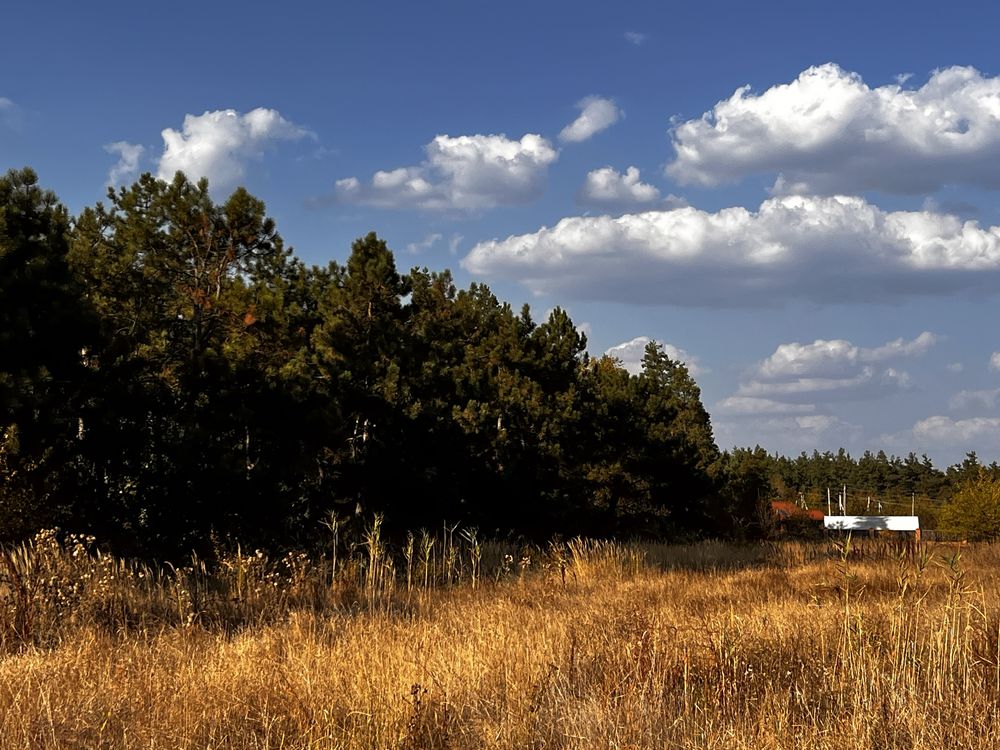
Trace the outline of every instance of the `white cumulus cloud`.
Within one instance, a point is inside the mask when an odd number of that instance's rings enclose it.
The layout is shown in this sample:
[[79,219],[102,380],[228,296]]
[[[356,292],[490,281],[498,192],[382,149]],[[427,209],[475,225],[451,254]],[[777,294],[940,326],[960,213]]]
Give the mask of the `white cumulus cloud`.
[[983,417],[955,420],[945,416],[933,416],[916,422],[912,430],[913,435],[919,440],[932,444],[951,444],[960,445],[967,444],[984,437],[989,438],[994,445],[997,441],[997,436],[1000,431],[1000,418],[987,418]]
[[336,181],[333,199],[338,202],[367,205],[383,208],[413,208],[436,211],[476,212],[500,205],[526,202],[542,192],[549,165],[556,161],[558,153],[546,139],[536,134],[528,134],[516,141],[501,135],[438,136],[425,147],[426,159],[421,165],[376,172],[368,183],[349,177]]
[[577,195],[577,201],[582,204],[611,209],[637,209],[650,208],[660,201],[660,191],[655,186],[642,182],[638,168],[629,165],[624,175],[611,167],[605,167],[590,171]]
[[206,176],[215,188],[233,187],[244,175],[247,162],[261,159],[267,147],[277,141],[287,141],[313,137],[310,132],[287,120],[277,110],[258,108],[243,114],[231,109],[205,112],[201,115],[186,115],[180,130],[168,128],[162,131],[164,151],[158,165],[158,178],[170,180],[177,171],[183,171],[192,181]]
[[139,166],[139,162],[145,151],[143,145],[133,144],[124,141],[120,141],[105,145],[104,150],[109,153],[118,155],[118,162],[109,170],[108,181],[109,186],[117,186],[137,176]]
[[[638,375],[642,369],[642,363],[646,346],[654,339],[644,336],[640,336],[631,340],[614,346],[608,349],[605,354],[618,360],[627,371],[634,375]],[[698,357],[692,355],[680,348],[662,341],[656,340],[664,352],[670,359],[681,362],[686,366],[690,375],[695,377],[707,371],[699,363]]]
[[580,111],[580,115],[560,132],[559,138],[562,142],[573,143],[585,141],[614,124],[624,115],[612,100],[603,97],[589,96],[578,102],[577,107]]
[[[743,424],[745,433],[751,426],[785,424],[794,426],[794,433],[801,434],[809,424],[813,433],[844,424],[836,415],[828,413],[837,404],[879,399],[910,388],[910,375],[888,364],[925,354],[940,338],[931,332],[924,332],[911,340],[899,338],[876,347],[863,347],[841,339],[827,340],[819,339],[807,344],[794,342],[780,344],[771,355],[755,366],[733,394],[715,405],[719,414],[737,419],[735,424]],[[775,422],[773,418],[781,415],[803,415],[793,420]]]
[[990,357],[989,362],[989,369],[993,371],[1000,371],[1000,352],[993,352]]
[[900,338],[874,348],[859,347],[846,340],[817,340],[806,345],[797,342],[781,344],[776,348],[775,352],[761,363],[758,371],[761,376],[773,378],[814,375],[830,376],[855,370],[859,364],[870,364],[924,354],[938,341],[939,337],[928,331],[924,331],[911,341]]
[[934,415],[915,422],[912,428],[879,436],[879,443],[903,452],[934,453],[952,456],[952,460],[959,460],[962,455],[972,451],[982,454],[995,454],[1000,452],[1000,417],[976,417],[957,419],[940,415]]
[[681,183],[714,186],[758,173],[779,173],[774,193],[858,193],[871,188],[901,194],[916,194],[934,191],[946,184],[969,184],[992,189],[1000,188],[1000,78],[985,76],[972,67],[952,67],[934,71],[927,82],[919,88],[904,88],[905,81],[872,88],[857,75],[830,63],[806,69],[792,82],[774,86],[757,95],[746,85],[701,117],[676,125],[672,134],[676,156],[666,171]]
[[464,269],[481,276],[519,280],[535,293],[553,293],[565,297],[692,306],[770,306],[794,299],[816,302],[881,302],[908,297],[971,291],[992,292],[1000,275],[1000,227],[986,227],[948,215],[919,211],[886,212],[858,197],[820,197],[787,196],[765,200],[756,212],[738,206],[711,213],[688,207],[618,216],[570,217],[535,232],[476,244],[462,262]]

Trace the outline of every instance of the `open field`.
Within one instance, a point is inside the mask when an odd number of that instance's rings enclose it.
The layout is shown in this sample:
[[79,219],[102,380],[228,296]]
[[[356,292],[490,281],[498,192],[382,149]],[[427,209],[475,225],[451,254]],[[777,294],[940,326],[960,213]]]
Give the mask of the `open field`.
[[390,557],[376,536],[342,561],[239,555],[223,559],[214,574],[198,563],[168,575],[87,553],[85,539],[63,545],[43,536],[36,545],[3,557],[3,650],[0,662],[0,747],[215,748],[991,748],[1000,746],[1000,584],[997,580],[1000,546],[975,546],[961,550],[931,547],[906,556],[878,546],[853,554],[828,544],[632,546],[578,542],[522,555],[495,545],[420,541]]

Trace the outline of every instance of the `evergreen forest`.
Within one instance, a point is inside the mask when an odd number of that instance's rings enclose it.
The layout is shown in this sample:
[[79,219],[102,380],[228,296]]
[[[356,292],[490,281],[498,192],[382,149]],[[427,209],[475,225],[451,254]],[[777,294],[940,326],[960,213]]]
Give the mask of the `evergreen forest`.
[[539,540],[580,535],[676,539],[759,536],[763,503],[780,497],[822,507],[828,488],[847,487],[852,496],[934,510],[963,482],[997,470],[970,454],[964,463],[940,471],[926,456],[831,453],[781,457],[757,448],[718,450],[698,386],[685,366],[651,342],[637,376],[611,358],[588,355],[586,339],[562,308],[537,321],[527,305],[517,311],[481,283],[459,290],[448,270],[398,269],[392,252],[374,232],[355,241],[345,262],[310,268],[296,258],[259,200],[241,188],[220,204],[211,198],[206,181],[141,179],[74,217],[28,168],[0,175],[0,542],[22,540],[39,529],[57,527],[93,535],[121,553],[164,558],[228,543],[280,548],[314,543],[332,522],[349,529],[380,513],[390,534],[457,523],[489,535]]

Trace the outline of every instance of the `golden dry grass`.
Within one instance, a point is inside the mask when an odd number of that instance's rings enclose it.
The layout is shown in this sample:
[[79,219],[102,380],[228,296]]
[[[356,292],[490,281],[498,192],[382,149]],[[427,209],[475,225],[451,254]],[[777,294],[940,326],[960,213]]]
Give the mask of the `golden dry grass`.
[[709,543],[684,547],[572,543],[538,554],[483,548],[476,586],[471,581],[470,547],[455,547],[451,586],[432,584],[446,576],[447,555],[439,556],[424,588],[417,568],[408,577],[402,561],[392,577],[370,570],[371,554],[343,564],[337,572],[317,563],[230,562],[213,575],[193,569],[171,576],[107,561],[44,541],[8,564],[7,582],[35,556],[68,581],[89,571],[92,589],[63,605],[51,589],[25,591],[19,616],[14,588],[5,590],[6,653],[0,660],[0,748],[663,748],[994,748],[1000,746],[1000,586],[995,579],[1000,546],[970,547],[957,562],[947,547],[902,557],[877,547],[857,556],[823,545],[790,544],[741,547]]

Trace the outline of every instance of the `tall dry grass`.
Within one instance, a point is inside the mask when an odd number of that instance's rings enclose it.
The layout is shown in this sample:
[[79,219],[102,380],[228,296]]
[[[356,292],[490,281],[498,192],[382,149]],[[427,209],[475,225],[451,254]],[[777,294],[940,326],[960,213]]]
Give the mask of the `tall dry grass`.
[[98,555],[89,540],[46,535],[0,560],[4,655],[0,659],[0,747],[221,748],[990,748],[1000,746],[1000,586],[995,580],[1000,547],[924,548],[908,555],[875,545],[632,545],[578,540],[537,550],[485,543],[456,529],[415,536],[398,548],[387,546],[374,525],[358,546],[319,558],[234,553],[209,566],[196,559],[182,569],[159,571]]

